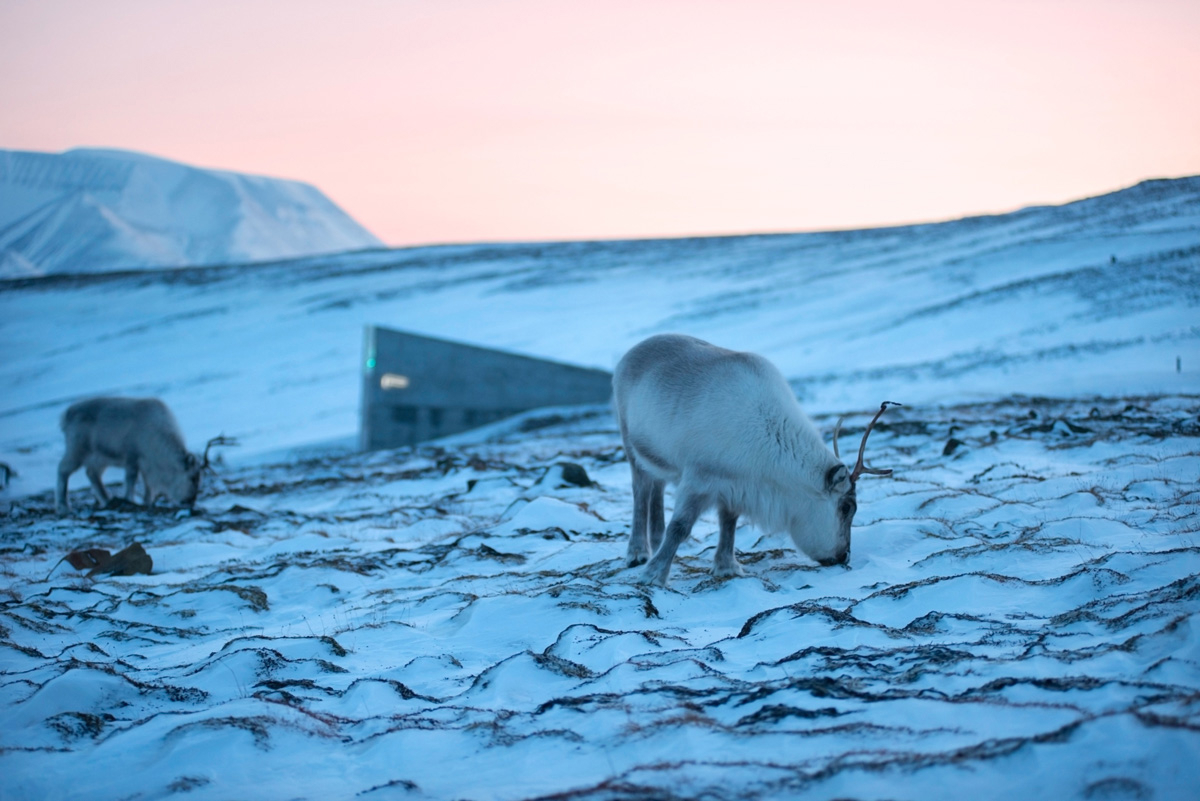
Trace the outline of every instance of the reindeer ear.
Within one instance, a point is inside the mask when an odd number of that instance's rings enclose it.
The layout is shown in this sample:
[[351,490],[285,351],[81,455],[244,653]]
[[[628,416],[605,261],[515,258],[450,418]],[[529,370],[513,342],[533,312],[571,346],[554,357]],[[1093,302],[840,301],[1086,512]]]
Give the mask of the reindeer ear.
[[844,494],[850,490],[852,485],[848,468],[841,463],[830,468],[827,472],[825,478],[825,488],[827,493],[840,495]]

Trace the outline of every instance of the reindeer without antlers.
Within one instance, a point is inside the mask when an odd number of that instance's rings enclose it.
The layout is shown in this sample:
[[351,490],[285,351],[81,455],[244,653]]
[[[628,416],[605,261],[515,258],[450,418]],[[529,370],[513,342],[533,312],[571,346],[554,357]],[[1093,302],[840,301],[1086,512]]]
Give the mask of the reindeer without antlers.
[[[765,532],[787,531],[799,550],[824,566],[846,563],[849,555],[851,523],[857,508],[856,483],[862,474],[887,475],[892,471],[865,467],[863,460],[867,437],[884,410],[896,403],[884,402],[864,433],[855,469],[851,472],[827,447],[801,409],[784,377],[768,360],[755,354],[728,350],[691,337],[672,334],[654,336],[635,346],[621,359],[614,373],[614,399],[623,442],[632,471],[634,504],[632,530],[626,561],[630,567],[648,561],[641,582],[665,584],[675,553],[703,511],[717,507],[720,531],[712,572],[719,576],[744,575],[734,553],[734,534],[738,518],[744,515]],[[669,526],[664,526],[663,492],[667,482],[676,485],[675,510]]]
[[65,411],[60,423],[66,442],[66,449],[59,466],[55,493],[56,507],[61,515],[69,512],[67,489],[70,475],[82,465],[100,504],[108,504],[109,495],[102,482],[103,471],[111,465],[125,469],[125,499],[132,502],[139,476],[143,479],[145,504],[150,505],[161,496],[173,505],[190,507],[194,505],[204,472],[210,469],[209,452],[212,447],[238,444],[236,439],[219,436],[208,441],[201,459],[188,451],[174,416],[163,402],[156,398],[122,398],[102,397],[76,402]]

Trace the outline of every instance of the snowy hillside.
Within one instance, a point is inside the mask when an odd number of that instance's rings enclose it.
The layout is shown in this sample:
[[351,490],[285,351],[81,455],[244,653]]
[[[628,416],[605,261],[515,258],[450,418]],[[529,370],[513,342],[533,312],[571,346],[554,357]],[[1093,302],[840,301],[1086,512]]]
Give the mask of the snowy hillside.
[[62,445],[57,418],[71,401],[97,394],[158,395],[173,408],[194,444],[223,432],[244,442],[236,459],[288,447],[353,438],[357,432],[362,326],[372,323],[610,370],[625,349],[652,332],[683,331],[729,347],[759,352],[776,361],[811,411],[875,408],[881,399],[951,403],[1023,394],[1059,396],[1200,392],[1200,178],[1146,183],[1119,193],[1064,206],[928,225],[862,231],[712,239],[436,247],[335,255],[273,264],[41,279],[0,285],[0,456],[23,475],[11,492],[39,492],[50,486]]
[[298,182],[197,168],[127,151],[77,149],[60,154],[0,150],[0,277],[249,262],[378,247],[382,244],[315,188]]
[[[0,287],[0,459],[19,471],[0,503],[0,799],[604,799],[932,798],[1161,799],[1189,797],[1200,782],[1200,178],[1153,182],[1069,205],[930,225],[863,231],[715,239],[424,248],[314,257],[281,263],[9,280]],[[746,578],[711,577],[717,520],[705,516],[679,551],[668,588],[646,588],[622,562],[632,514],[628,466],[608,407],[542,410],[415,449],[353,454],[364,322],[609,368],[626,348],[650,333],[674,329],[767,355],[782,367],[823,433],[847,412],[841,451],[848,453],[880,400],[902,401],[871,435],[870,462],[896,474],[861,481],[849,567],[820,568],[783,538],[740,526],[736,543]],[[219,433],[238,437],[193,512],[117,502],[97,510],[81,473],[72,478],[74,517],[55,515],[50,490],[62,443],[56,420],[71,400],[102,393],[164,397],[194,446]],[[73,549],[123,549],[137,542],[153,561],[151,574],[88,576],[60,559]],[[591,481],[570,481],[562,463],[582,465]]]

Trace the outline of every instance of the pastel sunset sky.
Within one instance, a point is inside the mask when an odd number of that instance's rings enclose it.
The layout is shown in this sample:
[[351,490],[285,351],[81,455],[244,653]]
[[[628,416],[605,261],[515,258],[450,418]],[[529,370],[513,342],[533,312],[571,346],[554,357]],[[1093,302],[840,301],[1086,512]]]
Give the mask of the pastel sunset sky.
[[850,228],[948,218],[1101,194],[1148,178],[1200,174],[1200,2],[1193,0],[726,1],[692,0],[176,0],[0,0],[0,148],[57,151],[83,146],[132,149],[201,166],[291,178],[313,183],[388,244],[661,236]]

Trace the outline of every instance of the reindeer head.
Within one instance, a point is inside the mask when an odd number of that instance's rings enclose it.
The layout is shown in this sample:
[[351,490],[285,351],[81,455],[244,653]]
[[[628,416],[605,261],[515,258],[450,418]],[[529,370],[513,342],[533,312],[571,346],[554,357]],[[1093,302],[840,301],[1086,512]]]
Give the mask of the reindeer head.
[[201,458],[189,452],[183,455],[182,471],[176,475],[161,490],[170,503],[190,508],[195,504],[205,472],[213,472],[209,458],[211,447],[237,445],[237,440],[223,435],[208,440]]
[[806,552],[823,565],[845,564],[849,556],[851,537],[851,525],[857,508],[856,489],[857,479],[864,474],[885,476],[892,474],[892,470],[867,467],[864,462],[865,447],[870,433],[878,420],[888,407],[903,405],[895,402],[885,401],[865,429],[860,445],[856,464],[852,471],[840,462],[840,453],[838,447],[838,438],[844,417],[838,420],[833,435],[833,451],[839,462],[828,469],[825,478],[825,492],[831,504],[827,509],[831,519],[825,522],[835,533],[833,547],[821,553]]

